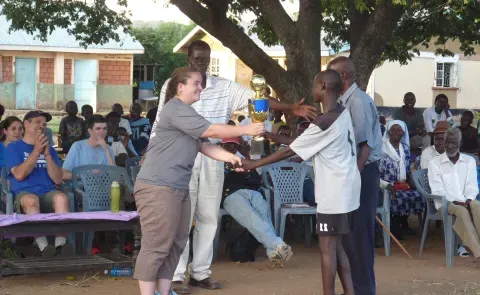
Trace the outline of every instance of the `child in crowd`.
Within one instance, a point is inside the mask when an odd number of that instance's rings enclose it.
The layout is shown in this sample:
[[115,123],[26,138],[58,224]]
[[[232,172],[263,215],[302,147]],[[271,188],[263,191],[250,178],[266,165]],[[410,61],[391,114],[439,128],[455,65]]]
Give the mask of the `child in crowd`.
[[76,101],[68,101],[65,106],[65,110],[68,115],[61,120],[59,128],[59,133],[61,136],[63,151],[66,155],[74,142],[81,140],[86,138],[87,129],[86,128],[85,122],[81,117],[77,117],[78,111],[78,107]]
[[129,120],[123,117],[124,111],[123,112],[123,107],[121,104],[117,103],[115,103],[112,107],[112,112],[116,112],[116,113],[120,114],[121,117],[119,127],[122,127],[126,129],[129,136],[133,135],[132,134],[132,130],[131,129]]
[[[93,107],[90,105],[86,104],[81,107],[81,115],[83,116],[85,123],[85,127],[87,131],[88,129],[88,120],[93,114]],[[89,136],[88,130],[85,135],[87,139]]]
[[133,103],[130,108],[130,118],[131,116],[130,126],[132,131],[132,135],[131,139],[134,147],[137,152],[141,154],[144,151],[148,144],[150,136],[151,128],[149,120],[146,118],[141,116],[142,112],[142,106],[138,103]]

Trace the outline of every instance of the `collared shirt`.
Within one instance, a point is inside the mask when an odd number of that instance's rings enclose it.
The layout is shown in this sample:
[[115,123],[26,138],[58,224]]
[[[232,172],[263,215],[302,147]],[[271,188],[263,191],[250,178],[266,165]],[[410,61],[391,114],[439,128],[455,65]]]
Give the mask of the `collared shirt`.
[[424,150],[421,155],[420,161],[421,161],[420,165],[421,169],[428,169],[428,164],[429,166],[430,161],[437,157],[441,155],[435,148],[434,146],[430,146]]
[[[428,166],[428,176],[431,189],[433,195],[446,196],[447,201],[451,202],[455,201],[464,202],[468,199],[475,200],[479,192],[477,180],[477,175],[476,164],[474,158],[468,155],[460,154],[459,158],[456,164],[453,164],[446,154],[446,152],[430,162]],[[435,205],[437,209],[441,207],[441,201],[436,200]]]
[[367,164],[380,160],[382,151],[382,138],[378,112],[372,98],[371,98],[354,83],[344,94],[340,99],[340,103],[348,109],[351,115],[357,146],[357,153],[358,155],[359,143],[367,142],[368,146],[372,149],[367,160]]
[[425,110],[423,114],[425,128],[427,132],[432,133],[434,130],[437,124],[437,122],[442,121],[448,121],[451,127],[455,126],[452,115],[450,111],[448,111],[449,114],[448,119],[444,111],[442,111],[439,115],[435,110],[435,106],[426,109]]
[[405,106],[403,106],[393,112],[393,119],[396,120],[400,120],[405,122],[409,131],[415,131],[420,128],[424,128],[424,122],[422,113],[419,109],[415,109],[413,110],[413,114],[410,115],[409,116],[405,110]]
[[[212,123],[217,123],[226,124],[231,117],[231,114],[236,111],[245,111],[248,106],[248,99],[254,97],[254,91],[244,87],[234,82],[224,78],[206,75],[206,86],[202,91],[200,95],[200,100],[192,104],[192,106],[199,114]],[[156,118],[152,128],[151,138],[153,138],[157,130],[157,125],[160,118],[160,113],[164,105],[166,91],[169,80],[168,79],[164,84],[161,91]],[[218,139],[210,139],[213,144],[219,141]]]

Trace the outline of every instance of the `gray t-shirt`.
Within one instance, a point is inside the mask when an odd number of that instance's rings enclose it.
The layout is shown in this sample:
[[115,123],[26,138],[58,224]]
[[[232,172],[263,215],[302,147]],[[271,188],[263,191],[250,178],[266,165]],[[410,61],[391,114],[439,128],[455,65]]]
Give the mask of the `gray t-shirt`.
[[138,176],[137,179],[145,183],[157,186],[165,186],[177,189],[188,190],[193,167],[201,142],[208,141],[208,139],[203,140],[199,138],[209,127],[211,123],[196,112],[192,106],[184,103],[177,98],[173,98],[162,108],[159,120],[155,132],[156,136],[151,139],[149,143],[145,159]]

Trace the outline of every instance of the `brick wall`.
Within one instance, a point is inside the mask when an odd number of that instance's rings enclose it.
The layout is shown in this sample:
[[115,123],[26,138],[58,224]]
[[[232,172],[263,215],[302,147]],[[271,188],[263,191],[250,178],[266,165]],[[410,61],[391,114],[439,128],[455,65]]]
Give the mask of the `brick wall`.
[[55,83],[54,82],[54,59],[52,58],[40,58],[40,83],[51,84]]
[[2,65],[2,82],[13,82],[13,65],[12,60],[13,62],[13,57],[5,56],[4,55],[1,59]]
[[65,59],[64,62],[64,84],[67,85],[73,84],[72,83],[72,59]]
[[130,85],[130,76],[131,72],[130,61],[115,61],[99,60],[99,84],[104,85]]

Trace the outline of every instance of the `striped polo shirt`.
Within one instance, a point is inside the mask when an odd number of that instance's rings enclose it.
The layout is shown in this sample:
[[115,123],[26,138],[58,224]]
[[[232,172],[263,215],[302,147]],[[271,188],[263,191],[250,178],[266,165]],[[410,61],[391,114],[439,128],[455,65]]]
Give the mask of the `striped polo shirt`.
[[[248,106],[248,99],[254,96],[255,92],[232,81],[221,77],[209,76],[207,73],[206,80],[206,86],[202,91],[200,95],[200,100],[192,104],[192,107],[202,116],[212,123],[217,123],[226,124],[231,117],[232,113],[236,111],[246,111]],[[157,114],[152,129],[151,138],[153,138],[157,129],[157,123],[159,120],[159,115],[164,105],[166,90],[169,80],[167,80],[163,85],[161,90]],[[218,139],[210,139],[212,143],[218,142]]]

